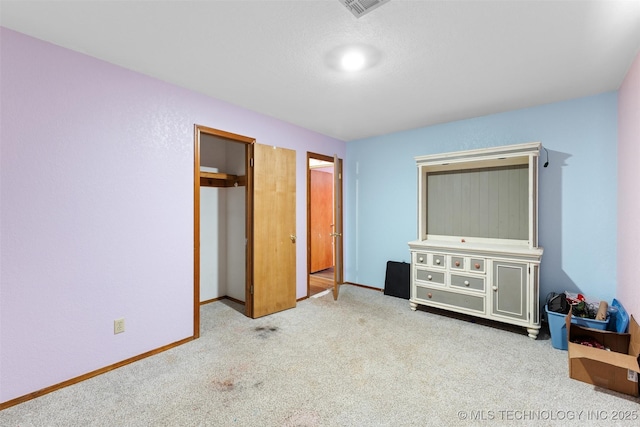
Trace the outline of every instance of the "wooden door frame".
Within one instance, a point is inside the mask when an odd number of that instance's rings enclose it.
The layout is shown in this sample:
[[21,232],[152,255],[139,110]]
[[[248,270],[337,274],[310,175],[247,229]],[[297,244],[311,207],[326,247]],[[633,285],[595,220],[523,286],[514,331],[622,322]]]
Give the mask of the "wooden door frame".
[[[336,171],[336,166],[333,158],[335,157],[312,152],[307,152],[306,168],[307,172],[307,184],[306,182],[307,195],[306,213],[307,225],[307,297],[309,297],[310,291],[310,281],[311,259],[311,169],[309,166],[310,159],[314,159],[329,162],[333,165],[334,175]],[[341,192],[341,198],[340,203],[343,203],[343,192]],[[344,217],[344,209],[342,212],[342,220]],[[335,200],[335,195],[332,196]]]
[[194,315],[193,338],[199,338],[200,334],[200,192],[201,180],[200,173],[201,133],[229,140],[231,142],[243,143],[247,145],[245,152],[245,172],[248,178],[246,184],[246,237],[247,241],[246,248],[246,275],[245,298],[245,314],[252,312],[252,299],[248,298],[251,284],[253,280],[252,271],[252,236],[252,219],[253,205],[252,194],[253,182],[250,178],[250,159],[253,154],[252,146],[256,142],[254,138],[244,136],[196,124],[194,128],[194,264],[193,305]]
[[[344,191],[343,180],[343,161],[334,153],[334,216],[335,220],[333,236],[334,248],[334,285],[333,294],[334,300],[338,299],[340,287],[344,281],[344,216],[343,195]],[[336,197],[336,193],[339,193],[339,197]]]

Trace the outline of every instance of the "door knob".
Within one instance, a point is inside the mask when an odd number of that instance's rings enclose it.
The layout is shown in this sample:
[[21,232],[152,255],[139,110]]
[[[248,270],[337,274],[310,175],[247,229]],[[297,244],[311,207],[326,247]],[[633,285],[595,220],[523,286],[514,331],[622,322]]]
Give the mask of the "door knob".
[[296,242],[296,236],[292,234],[290,236],[291,241],[294,243]]

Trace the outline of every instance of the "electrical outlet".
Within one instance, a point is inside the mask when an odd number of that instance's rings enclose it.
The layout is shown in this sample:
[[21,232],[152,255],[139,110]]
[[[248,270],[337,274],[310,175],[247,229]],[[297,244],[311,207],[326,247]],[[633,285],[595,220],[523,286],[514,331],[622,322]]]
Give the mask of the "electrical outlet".
[[114,334],[117,334],[125,332],[125,319],[123,318],[119,319],[114,320]]

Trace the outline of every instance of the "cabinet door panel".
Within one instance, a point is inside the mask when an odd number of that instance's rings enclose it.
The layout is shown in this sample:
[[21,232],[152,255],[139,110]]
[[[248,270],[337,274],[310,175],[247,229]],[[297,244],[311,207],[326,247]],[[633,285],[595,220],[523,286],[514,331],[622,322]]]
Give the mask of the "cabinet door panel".
[[527,305],[527,264],[502,262],[494,262],[493,275],[493,303],[492,314],[497,315],[506,316],[512,318],[524,320],[528,320]]

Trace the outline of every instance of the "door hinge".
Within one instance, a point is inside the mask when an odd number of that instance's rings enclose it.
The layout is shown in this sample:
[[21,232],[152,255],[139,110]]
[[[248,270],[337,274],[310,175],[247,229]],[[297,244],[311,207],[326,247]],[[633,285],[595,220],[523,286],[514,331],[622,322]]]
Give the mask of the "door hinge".
[[254,287],[252,284],[250,287],[250,294],[253,295],[254,291]]
[[253,167],[254,165],[254,158],[250,158],[250,167]]

